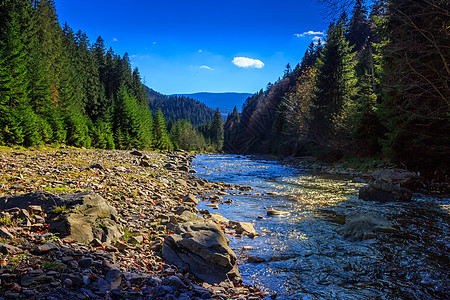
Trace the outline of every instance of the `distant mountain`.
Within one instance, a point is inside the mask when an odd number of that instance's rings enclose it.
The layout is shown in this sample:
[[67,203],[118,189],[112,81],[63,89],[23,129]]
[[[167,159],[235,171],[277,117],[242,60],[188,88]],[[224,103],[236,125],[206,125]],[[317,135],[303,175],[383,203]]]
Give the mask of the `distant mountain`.
[[211,121],[214,115],[214,111],[199,101],[183,95],[175,95],[167,96],[159,93],[150,88],[146,87],[146,92],[149,98],[149,107],[154,114],[158,108],[161,108],[166,121],[173,121],[181,119],[187,119],[195,126]]
[[209,108],[215,109],[218,107],[221,113],[226,116],[227,114],[232,113],[234,106],[237,106],[238,110],[241,110],[243,104],[248,97],[253,95],[249,93],[239,93],[233,92],[221,93],[199,92],[200,93],[184,94],[179,94],[179,96],[184,96],[192,98],[200,101],[206,104]]

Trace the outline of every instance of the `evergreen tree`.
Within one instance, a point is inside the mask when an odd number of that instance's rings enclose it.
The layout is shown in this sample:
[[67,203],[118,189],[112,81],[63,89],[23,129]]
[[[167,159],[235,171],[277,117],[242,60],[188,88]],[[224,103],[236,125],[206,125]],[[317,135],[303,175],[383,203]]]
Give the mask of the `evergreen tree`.
[[363,0],[356,0],[355,6],[354,6],[351,19],[350,20],[348,28],[348,32],[346,36],[349,42],[349,46],[354,48],[351,49],[355,52],[359,52],[368,41],[370,33],[370,27],[369,22],[367,16],[367,10],[363,3]]
[[316,77],[315,94],[312,99],[313,104],[312,115],[313,119],[310,128],[310,132],[313,138],[321,147],[326,152],[337,146],[332,144],[338,142],[345,142],[341,139],[331,139],[336,133],[336,125],[340,123],[345,116],[341,114],[343,108],[347,102],[350,102],[355,94],[355,84],[353,55],[344,34],[345,30],[346,16],[343,14],[337,23],[331,23],[327,35],[327,42],[319,59],[317,65],[318,72]]
[[401,163],[412,168],[420,168],[431,173],[443,173],[448,172],[450,159],[450,124],[449,120],[450,112],[450,91],[449,82],[450,74],[448,45],[450,44],[450,37],[448,33],[449,24],[448,1],[440,0],[419,1],[413,0],[390,1],[387,7],[386,16],[383,20],[381,31],[384,40],[380,48],[381,52],[382,83],[384,90],[382,104],[378,112],[388,130],[384,143],[386,155],[396,162]]
[[219,110],[219,108],[217,108],[215,112],[211,127],[211,141],[213,145],[215,145],[216,148],[219,152],[222,148],[224,139],[224,126],[222,116]]
[[154,123],[154,145],[156,149],[165,150],[167,150],[171,148],[170,140],[168,135],[164,117],[162,111],[158,109],[155,116]]
[[[29,56],[29,49],[30,15],[31,13],[29,3],[23,0],[6,0],[0,2],[1,19],[0,20],[0,127],[0,143],[13,144],[23,144],[25,132],[23,129],[23,111],[29,107],[29,82],[27,76],[27,68]],[[26,131],[26,135],[36,136],[37,132]]]

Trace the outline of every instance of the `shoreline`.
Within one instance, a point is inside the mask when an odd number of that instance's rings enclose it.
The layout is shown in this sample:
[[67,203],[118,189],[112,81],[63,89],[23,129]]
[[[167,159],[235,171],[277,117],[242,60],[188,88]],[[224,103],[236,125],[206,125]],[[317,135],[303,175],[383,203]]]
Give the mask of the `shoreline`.
[[[191,221],[173,213],[175,209],[186,203],[185,196],[190,193],[198,197],[223,194],[227,190],[234,190],[238,193],[247,188],[224,183],[210,182],[190,174],[190,163],[194,156],[186,152],[165,153],[138,151],[140,155],[129,151],[90,150],[65,147],[57,149],[42,149],[26,150],[0,149],[0,197],[31,193],[38,191],[55,195],[92,191],[104,198],[117,212],[119,225],[124,227],[124,236],[109,242],[82,243],[59,236],[49,231],[46,224],[53,221],[55,210],[26,217],[18,217],[24,210],[1,210],[2,218],[0,224],[2,235],[0,260],[1,294],[4,298],[53,296],[57,299],[69,298],[90,299],[107,296],[123,298],[142,297],[146,299],[159,299],[155,295],[178,297],[189,294],[192,299],[227,299],[260,299],[271,296],[268,292],[260,292],[256,286],[221,284],[209,284],[165,261],[161,255],[164,240],[176,230],[176,223]],[[60,215],[66,213],[63,208],[58,207]],[[195,205],[190,208],[195,213],[199,212]],[[37,220],[44,225],[37,230]],[[99,283],[109,283],[102,288]],[[97,220],[101,228],[106,226]],[[40,252],[42,247],[51,247]],[[164,288],[168,285],[172,290]]]

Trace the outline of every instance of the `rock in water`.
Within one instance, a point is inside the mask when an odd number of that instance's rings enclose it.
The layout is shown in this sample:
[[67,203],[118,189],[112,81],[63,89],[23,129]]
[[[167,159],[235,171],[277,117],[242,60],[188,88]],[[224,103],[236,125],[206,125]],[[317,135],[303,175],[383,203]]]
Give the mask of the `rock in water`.
[[337,232],[347,239],[353,241],[359,241],[374,238],[376,232],[385,232],[387,233],[396,231],[396,229],[392,227],[391,223],[387,221],[384,217],[370,214],[366,215],[362,215],[357,213],[354,213],[347,216],[346,219],[345,225],[338,229]]
[[[56,195],[43,192],[36,192],[21,195],[5,197],[0,198],[0,209],[6,209],[14,207],[25,208],[31,205],[39,205],[50,216],[47,220],[51,220],[49,229],[59,232],[62,237],[66,237],[82,243],[89,243],[97,238],[103,242],[109,242],[114,239],[118,239],[123,235],[122,226],[116,223],[117,215],[115,208],[111,207],[106,200],[96,193],[90,192],[86,192]],[[65,207],[65,209],[58,213],[54,212],[54,208],[60,208]]]
[[368,185],[363,187],[359,190],[359,198],[365,200],[372,200],[380,202],[387,202],[406,201],[404,202],[410,201],[412,196],[412,192],[407,189],[383,180],[375,180]]
[[291,214],[289,213],[291,212],[287,212],[273,209],[269,209],[268,211],[267,209],[267,215],[270,216],[287,215]]
[[236,256],[229,246],[229,242],[220,228],[212,221],[206,222],[190,222],[182,224],[176,228],[175,233],[166,238],[164,242],[162,252],[163,256],[167,261],[176,265],[180,268],[189,271],[199,278],[211,284],[225,281],[228,279],[236,283],[242,282],[236,263]]

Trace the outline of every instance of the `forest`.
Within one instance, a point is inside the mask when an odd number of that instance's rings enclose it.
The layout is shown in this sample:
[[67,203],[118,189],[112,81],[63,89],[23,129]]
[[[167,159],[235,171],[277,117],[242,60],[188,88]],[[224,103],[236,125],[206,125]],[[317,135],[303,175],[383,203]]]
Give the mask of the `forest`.
[[[121,56],[105,48],[104,41],[100,36],[93,45],[81,30],[75,32],[67,23],[60,27],[54,2],[50,0],[35,1],[19,0],[0,0],[0,145],[34,146],[44,144],[65,144],[80,147],[106,149],[128,149],[132,148],[153,149],[175,149],[179,147],[189,150],[217,149],[217,145],[208,143],[211,139],[211,132],[205,131],[206,139],[191,123],[198,125],[208,122],[212,123],[215,112],[194,100],[186,98],[163,99],[169,105],[149,106],[148,88],[142,83],[138,68],[132,70],[128,53]],[[170,123],[166,122],[164,112],[169,117]]]
[[[341,159],[381,159],[393,162],[400,166],[436,175],[447,176],[450,159],[450,110],[449,31],[450,21],[448,1],[436,0],[403,0],[377,1],[368,9],[362,0],[356,0],[349,17],[345,10],[329,26],[325,40],[310,44],[301,62],[292,69],[288,63],[282,78],[247,99],[240,114],[237,109],[226,119],[224,150],[236,153],[269,153],[281,155],[307,156],[312,155],[326,161],[337,161]],[[323,1],[332,10],[353,1]]]

